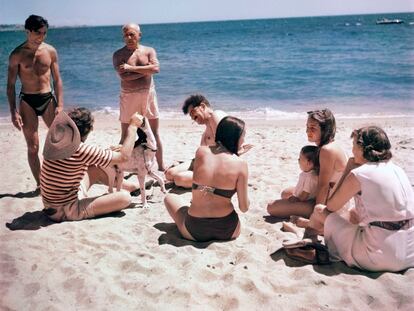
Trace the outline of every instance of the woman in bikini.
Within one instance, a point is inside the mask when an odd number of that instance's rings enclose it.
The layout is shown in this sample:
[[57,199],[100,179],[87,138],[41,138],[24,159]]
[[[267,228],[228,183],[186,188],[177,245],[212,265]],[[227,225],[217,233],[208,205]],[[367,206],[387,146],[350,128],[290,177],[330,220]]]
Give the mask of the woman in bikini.
[[237,193],[239,208],[241,212],[247,212],[249,205],[247,186],[248,182],[248,167],[246,162],[238,157],[238,152],[243,144],[245,133],[245,123],[238,118],[227,116],[220,121],[217,128],[214,146],[200,146],[196,152],[195,158],[192,191],[192,200],[189,208],[178,194],[168,194],[164,201],[168,211],[175,222],[180,232],[184,238],[201,242],[213,240],[230,240],[238,237],[240,233],[240,224],[238,216],[231,201],[232,196]]
[[330,194],[332,194],[347,164],[347,157],[344,151],[334,139],[336,131],[335,119],[332,113],[329,109],[309,111],[306,127],[306,132],[308,137],[308,141],[316,144],[319,148],[319,160],[320,168],[319,172],[317,194],[315,199],[310,200],[303,202],[294,202],[287,199],[291,194],[294,189],[292,188],[285,189],[282,193],[282,199],[274,201],[267,206],[267,210],[270,215],[280,217],[288,217],[296,215],[309,218],[315,205],[320,203],[325,204]]

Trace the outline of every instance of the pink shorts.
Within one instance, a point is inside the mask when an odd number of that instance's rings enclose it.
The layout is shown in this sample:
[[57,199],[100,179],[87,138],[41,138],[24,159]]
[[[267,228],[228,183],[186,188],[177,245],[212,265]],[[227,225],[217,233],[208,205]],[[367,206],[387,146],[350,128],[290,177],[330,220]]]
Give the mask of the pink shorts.
[[149,119],[159,119],[159,113],[156,92],[154,88],[137,92],[125,92],[121,91],[120,96],[120,116],[119,120],[123,123],[129,123],[131,116],[136,112],[144,116]]
[[92,197],[90,198],[86,196],[87,191],[84,184],[82,179],[78,193],[78,199],[67,203],[61,204],[55,204],[49,203],[44,201],[44,210],[48,217],[53,220],[57,222],[68,221],[75,221],[95,217],[94,208],[94,203],[97,197]]

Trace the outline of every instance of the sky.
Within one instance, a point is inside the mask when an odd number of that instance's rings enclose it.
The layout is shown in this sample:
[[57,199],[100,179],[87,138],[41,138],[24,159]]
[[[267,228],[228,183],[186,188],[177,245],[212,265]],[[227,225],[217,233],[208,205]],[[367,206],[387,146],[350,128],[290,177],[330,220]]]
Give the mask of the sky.
[[0,0],[0,24],[23,24],[26,18],[31,14],[40,15],[48,19],[50,25],[59,26],[92,25],[120,25],[129,22],[136,22],[142,24],[201,21],[271,18],[286,17],[341,15],[381,13],[414,12],[414,0],[144,0],[116,0],[112,1],[108,0]]

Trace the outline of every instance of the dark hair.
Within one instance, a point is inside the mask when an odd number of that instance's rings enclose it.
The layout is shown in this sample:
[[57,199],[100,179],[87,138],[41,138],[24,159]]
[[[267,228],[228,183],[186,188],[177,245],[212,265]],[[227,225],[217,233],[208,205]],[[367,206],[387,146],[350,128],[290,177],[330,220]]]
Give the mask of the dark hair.
[[335,119],[333,113],[328,109],[326,108],[322,110],[316,110],[307,112],[308,114],[308,118],[312,119],[318,123],[321,129],[321,139],[319,145],[320,146],[327,144],[334,139],[336,131],[336,124]]
[[94,119],[90,111],[86,108],[80,107],[82,108],[75,108],[67,114],[73,120],[77,127],[80,133],[81,137],[82,138],[86,137],[93,128]]
[[215,143],[219,143],[225,147],[229,151],[234,154],[238,155],[238,146],[239,140],[244,130],[245,126],[245,122],[242,120],[235,117],[225,116],[219,123],[216,130]]
[[319,148],[316,146],[311,145],[307,145],[303,147],[302,148],[300,152],[300,153],[304,155],[306,159],[312,163],[313,165],[313,169],[318,175],[319,173]]
[[200,106],[202,102],[203,103],[207,106],[210,107],[210,103],[209,102],[203,95],[199,94],[196,94],[189,96],[185,101],[182,107],[182,110],[185,115],[188,114],[189,106],[191,106],[194,108]]
[[30,31],[36,31],[44,26],[46,26],[46,28],[49,28],[49,25],[47,20],[40,16],[36,15],[31,15],[26,19],[25,24],[25,29],[26,29]]
[[368,126],[352,131],[351,138],[356,137],[356,143],[362,147],[363,152],[363,156],[367,161],[372,162],[376,162],[388,160],[392,158],[391,145],[387,135],[384,130],[379,127],[375,126]]

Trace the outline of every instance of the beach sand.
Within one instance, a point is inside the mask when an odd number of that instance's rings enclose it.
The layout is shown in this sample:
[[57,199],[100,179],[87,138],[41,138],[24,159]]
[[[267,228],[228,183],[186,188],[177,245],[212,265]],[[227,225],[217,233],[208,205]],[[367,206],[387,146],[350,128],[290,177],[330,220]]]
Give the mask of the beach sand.
[[[266,205],[268,201],[279,198],[280,191],[285,187],[295,184],[299,173],[297,161],[300,148],[307,144],[304,119],[287,121],[269,120],[248,120],[247,142],[256,146],[243,156],[249,163],[249,193],[251,204],[248,213],[239,213],[243,231],[238,239],[228,242],[195,243],[182,239],[164,206],[162,193],[156,188],[148,210],[138,207],[97,219],[57,224],[47,220],[41,212],[41,198],[29,195],[35,185],[26,160],[26,147],[23,136],[9,124],[0,124],[1,157],[0,230],[0,310],[271,310],[412,310],[414,303],[414,268],[401,273],[372,273],[350,268],[341,262],[325,266],[307,265],[287,258],[281,247],[283,239],[295,237],[292,233],[281,232],[281,220],[267,216]],[[337,119],[337,138],[350,155],[352,142],[349,137],[352,129],[373,123],[382,126],[388,134],[393,146],[394,161],[405,169],[412,183],[414,179],[413,139],[414,125],[413,118],[386,118],[382,119]],[[191,159],[199,142],[203,128],[184,120],[161,121],[161,132],[167,166],[174,161]],[[117,144],[120,133],[116,115],[96,114],[96,126],[87,141],[104,147]],[[94,186],[91,192],[95,194],[106,192],[105,186]],[[46,133],[46,129],[42,122],[40,132],[42,147]],[[5,223],[12,223],[14,230],[7,228]],[[191,192],[181,194],[190,200]]]

